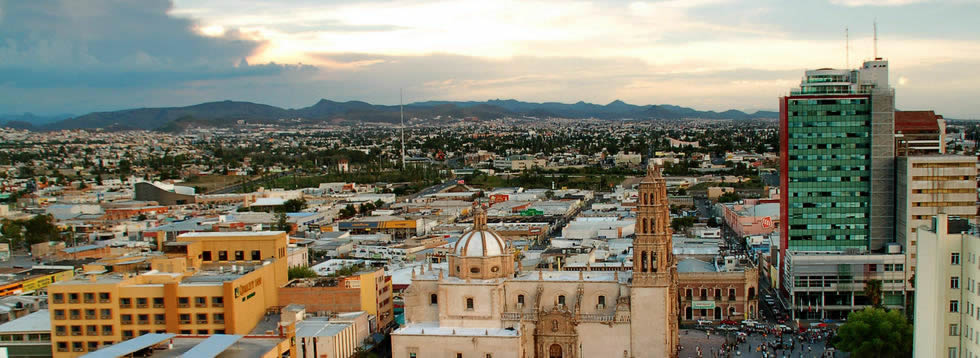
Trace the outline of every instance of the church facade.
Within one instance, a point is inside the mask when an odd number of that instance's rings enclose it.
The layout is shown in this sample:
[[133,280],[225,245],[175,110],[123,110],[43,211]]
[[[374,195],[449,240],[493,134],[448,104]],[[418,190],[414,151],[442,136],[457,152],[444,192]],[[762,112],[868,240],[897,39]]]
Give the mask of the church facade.
[[404,294],[406,325],[392,333],[393,357],[485,358],[676,357],[678,342],[678,306],[676,262],[672,254],[669,209],[664,180],[656,168],[652,168],[641,182],[633,254],[633,272],[561,271],[523,271],[504,239],[486,227],[486,213],[480,208],[475,209],[474,226],[457,241],[449,257],[448,272],[430,269],[413,272],[413,282]]

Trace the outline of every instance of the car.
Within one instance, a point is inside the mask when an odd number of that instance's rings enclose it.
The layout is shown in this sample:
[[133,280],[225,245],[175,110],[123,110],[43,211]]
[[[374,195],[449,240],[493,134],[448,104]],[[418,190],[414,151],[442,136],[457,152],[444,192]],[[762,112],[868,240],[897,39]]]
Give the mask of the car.
[[700,319],[697,320],[697,325],[708,326],[708,325],[712,325],[714,323],[710,320]]
[[731,320],[728,319],[720,321],[720,324],[725,325],[737,326],[738,324],[738,322]]
[[740,323],[743,325],[747,327],[753,327],[759,324],[759,322],[754,320],[744,320]]
[[725,324],[725,325],[718,326],[720,330],[729,331],[737,331],[739,328],[735,326]]
[[781,324],[777,327],[781,330],[785,332],[791,332],[792,330],[793,329],[784,324]]

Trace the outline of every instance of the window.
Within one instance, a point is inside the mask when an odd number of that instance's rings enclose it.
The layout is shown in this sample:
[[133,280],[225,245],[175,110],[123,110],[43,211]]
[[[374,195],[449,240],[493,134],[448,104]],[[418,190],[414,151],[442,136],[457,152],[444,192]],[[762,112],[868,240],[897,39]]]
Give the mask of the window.
[[435,305],[438,304],[438,295],[436,294],[430,294],[430,303],[431,305]]
[[188,335],[192,334],[192,330],[187,329],[185,330],[180,330],[180,334],[184,335]]
[[87,292],[83,294],[85,303],[95,303],[95,294],[90,292]]
[[733,301],[736,300],[736,291],[734,288],[730,288],[728,291],[728,296],[729,301]]
[[463,358],[463,354],[461,353],[456,353],[456,358]]
[[223,251],[218,251],[218,261],[226,261],[228,260],[228,256],[227,251],[221,250]]
[[565,304],[566,300],[564,295],[559,295],[557,298],[557,305],[561,307],[563,307]]
[[112,315],[112,310],[110,309],[101,309],[100,315],[100,319],[111,319]]
[[701,300],[707,300],[707,290],[705,289],[701,289],[700,292]]
[[478,273],[480,272],[480,268],[476,267],[472,267],[470,270],[471,273]]
[[417,358],[417,354],[415,353],[409,353],[409,358]]
[[121,308],[127,308],[131,307],[131,298],[120,298],[119,302]]
[[110,294],[107,292],[100,292],[99,295],[99,299],[100,303],[106,303],[110,302]]
[[187,297],[178,297],[178,307],[183,308],[189,307],[189,298]]
[[140,314],[136,317],[138,318],[138,323],[141,324],[149,324],[149,315],[147,314]]
[[69,293],[68,299],[69,303],[79,303],[79,294],[77,293]]
[[71,309],[69,310],[70,314],[70,319],[75,320],[81,319],[81,314],[79,309]]
[[466,298],[466,302],[465,300],[467,310],[473,310],[474,308],[474,302],[473,298]]
[[212,255],[211,251],[202,251],[202,260],[205,261],[212,261]]
[[60,325],[55,327],[55,335],[58,336],[65,336],[67,331],[66,326]]
[[134,336],[134,334],[133,330],[123,330],[122,333],[123,338],[130,338]]
[[96,319],[96,310],[94,309],[86,309],[85,312],[85,319],[91,320]]
[[605,307],[606,301],[606,297],[603,295],[599,295],[597,301],[597,307],[600,308],[600,309]]
[[959,265],[960,263],[960,254],[958,253],[952,253],[951,256],[951,264],[954,265]]
[[691,289],[687,289],[686,292],[686,297],[689,301],[693,296],[693,290]]
[[111,325],[102,325],[102,335],[105,336],[109,336],[113,335],[113,326]]
[[87,342],[88,350],[89,351],[94,351],[98,350],[98,342],[92,341],[91,342]]
[[715,300],[721,300],[721,295],[722,297],[721,291],[722,293],[721,289],[715,289],[715,293],[714,296]]
[[525,301],[525,297],[523,294],[519,294],[517,297],[517,303],[519,307],[523,307]]
[[216,313],[212,315],[212,319],[213,323],[217,324],[221,324],[224,323],[224,317],[223,313]]
[[120,317],[122,324],[131,324],[132,322],[132,315],[130,314],[121,314]]
[[156,308],[163,308],[164,306],[164,299],[161,297],[154,297],[153,300],[153,307]]
[[948,358],[958,358],[958,352],[957,347],[948,347]]
[[953,289],[958,289],[959,287],[959,277],[955,277],[955,276],[950,278],[950,288]]
[[185,314],[179,314],[179,323],[184,324],[190,324],[191,322],[190,314]]
[[154,314],[154,320],[155,324],[166,324],[166,321],[165,314]]
[[54,310],[54,319],[57,320],[64,320],[65,318],[65,311],[62,309],[58,309]]
[[243,261],[244,259],[244,251],[240,250],[236,250],[234,254],[236,256],[234,256],[236,261]]
[[205,329],[198,329],[197,332],[198,335],[207,335],[209,334],[209,330]]
[[949,336],[958,336],[959,334],[959,329],[958,324],[950,324],[949,327]]
[[206,297],[195,297],[195,306],[198,307],[207,307]]
[[949,304],[949,312],[954,313],[958,313],[959,311],[959,304],[958,300],[951,300]]
[[64,301],[64,294],[62,293],[54,293],[52,296],[54,303],[63,303]]
[[57,345],[57,350],[60,352],[67,352],[68,350],[67,342],[58,342]]
[[207,324],[208,322],[208,318],[206,313],[200,313],[196,314],[196,323],[199,324]]
[[217,296],[213,297],[212,298],[212,306],[215,307],[223,307],[223,297]]
[[251,260],[256,261],[262,260],[261,259],[261,254],[259,250],[252,250],[251,253]]
[[148,307],[148,299],[145,297],[138,297],[136,300],[136,304],[137,308],[144,308]]

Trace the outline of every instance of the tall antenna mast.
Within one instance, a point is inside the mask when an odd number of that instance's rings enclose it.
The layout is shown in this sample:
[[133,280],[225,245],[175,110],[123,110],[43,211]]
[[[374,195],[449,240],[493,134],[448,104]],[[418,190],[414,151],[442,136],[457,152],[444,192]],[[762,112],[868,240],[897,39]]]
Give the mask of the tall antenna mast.
[[404,122],[403,99],[402,89],[400,88],[399,94],[400,100],[400,109],[401,131],[401,159],[402,169],[405,170],[405,149]]
[[874,35],[874,59],[878,61],[877,48],[878,39],[877,34],[877,30],[876,19],[873,23]]
[[850,69],[849,62],[849,31],[848,27],[845,27],[845,50],[846,64],[845,69]]

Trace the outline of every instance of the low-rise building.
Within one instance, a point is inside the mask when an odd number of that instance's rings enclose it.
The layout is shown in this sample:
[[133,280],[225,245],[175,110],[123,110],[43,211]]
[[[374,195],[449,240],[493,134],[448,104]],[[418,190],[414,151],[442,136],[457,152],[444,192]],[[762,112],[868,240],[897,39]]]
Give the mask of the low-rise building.
[[728,256],[718,257],[709,262],[693,258],[684,258],[678,262],[678,292],[681,302],[680,306],[682,322],[704,319],[711,320],[721,320],[725,319],[737,321],[756,318],[758,314],[758,269],[751,261],[743,257]]
[[383,268],[367,268],[348,276],[336,277],[324,277],[293,280],[279,290],[280,302],[284,305],[303,305],[307,312],[325,312],[336,313],[364,311],[376,318],[376,329],[384,330],[394,321],[391,276],[386,276]]

